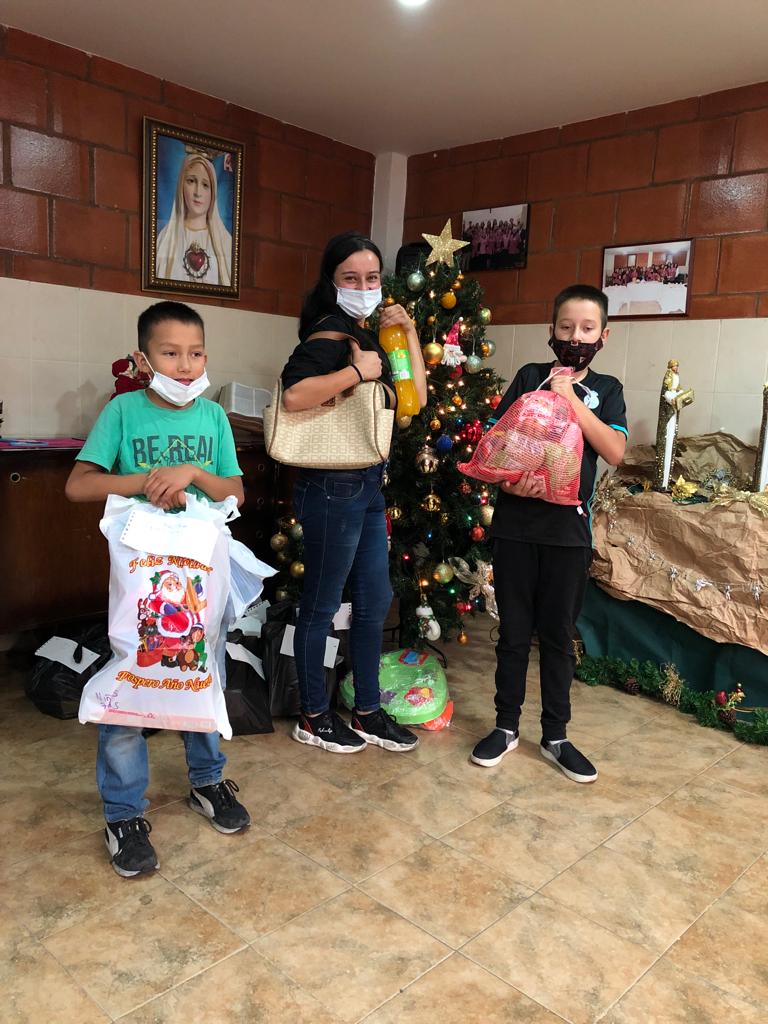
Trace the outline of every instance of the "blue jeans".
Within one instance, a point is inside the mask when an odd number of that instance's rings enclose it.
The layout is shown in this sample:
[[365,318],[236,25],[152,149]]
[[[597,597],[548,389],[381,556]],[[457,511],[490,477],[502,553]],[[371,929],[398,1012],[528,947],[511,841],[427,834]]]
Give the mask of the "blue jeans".
[[[149,765],[147,743],[140,728],[100,724],[97,757],[97,783],[103,801],[105,818],[109,823],[143,815],[149,805],[144,795],[149,783]],[[221,781],[226,758],[219,750],[219,733],[182,732],[190,783],[195,787],[214,784]]]
[[370,712],[380,707],[379,670],[383,625],[392,600],[389,570],[384,498],[381,492],[384,463],[367,469],[347,471],[302,470],[295,488],[294,509],[303,529],[304,565],[303,590],[294,640],[294,648],[303,712],[310,714],[325,712],[329,707],[323,662],[326,640],[331,630],[332,620],[341,602],[345,583],[349,583],[352,612],[350,646],[356,709]]

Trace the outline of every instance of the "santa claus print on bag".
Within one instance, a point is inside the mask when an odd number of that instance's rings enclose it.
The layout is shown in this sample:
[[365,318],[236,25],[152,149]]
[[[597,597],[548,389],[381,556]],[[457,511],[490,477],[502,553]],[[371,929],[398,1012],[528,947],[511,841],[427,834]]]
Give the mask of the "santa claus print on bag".
[[177,573],[168,568],[154,573],[149,580],[153,590],[148,596],[138,601],[138,637],[137,664],[145,668],[158,662],[164,667],[177,667],[182,671],[206,670],[207,654],[205,643],[205,630],[199,614],[206,606],[201,575],[187,578],[184,584]]

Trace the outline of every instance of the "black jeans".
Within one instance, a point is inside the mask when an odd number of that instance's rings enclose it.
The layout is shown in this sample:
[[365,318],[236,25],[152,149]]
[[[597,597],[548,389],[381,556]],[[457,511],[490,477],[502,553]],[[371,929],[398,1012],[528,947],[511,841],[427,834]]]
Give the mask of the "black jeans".
[[575,664],[573,641],[575,622],[581,609],[592,556],[591,549],[584,547],[562,547],[498,539],[494,540],[493,566],[495,591],[499,614],[500,637],[497,646],[496,695],[497,727],[517,730],[526,691],[526,678],[532,634],[536,631],[539,641],[542,708],[542,735],[545,740],[565,739],[570,713],[570,690]]

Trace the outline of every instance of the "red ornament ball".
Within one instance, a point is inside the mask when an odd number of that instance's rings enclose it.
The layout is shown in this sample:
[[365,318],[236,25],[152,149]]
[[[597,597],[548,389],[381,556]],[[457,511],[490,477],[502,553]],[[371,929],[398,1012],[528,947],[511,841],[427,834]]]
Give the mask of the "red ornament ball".
[[492,396],[489,403],[491,408],[495,410],[501,402],[502,396],[498,394]]
[[462,496],[467,496],[471,493],[472,489],[471,485],[466,481],[461,481],[458,488],[459,492]]
[[471,444],[477,444],[483,436],[483,428],[479,418],[461,428],[459,436],[462,441]]
[[470,531],[470,535],[471,539],[475,542],[479,542],[483,540],[485,536],[485,530],[480,526],[474,526]]
[[458,363],[451,371],[449,375],[451,379],[456,380],[460,378],[463,373],[462,366]]
[[726,691],[719,691],[715,696],[715,702],[719,705],[726,705],[728,698]]

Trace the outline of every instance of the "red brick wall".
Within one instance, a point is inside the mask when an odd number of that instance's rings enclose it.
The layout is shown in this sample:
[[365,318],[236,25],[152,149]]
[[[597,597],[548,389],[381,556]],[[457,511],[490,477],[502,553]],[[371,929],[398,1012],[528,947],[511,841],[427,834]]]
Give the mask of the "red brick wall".
[[263,312],[297,315],[303,292],[315,281],[322,248],[331,234],[348,228],[370,231],[375,160],[373,155],[112,62],[12,29],[0,29],[0,275],[94,289],[139,293],[141,276],[140,205],[142,119],[145,115],[246,143],[242,232],[241,300],[233,305]]
[[497,323],[547,323],[551,300],[559,288],[577,280],[600,285],[602,246],[695,237],[690,315],[695,318],[768,316],[768,82],[524,135],[414,156],[409,159],[404,241],[420,240],[421,231],[438,232],[450,215],[455,235],[460,232],[461,212],[530,201],[531,211],[528,265],[524,270],[479,274]]

